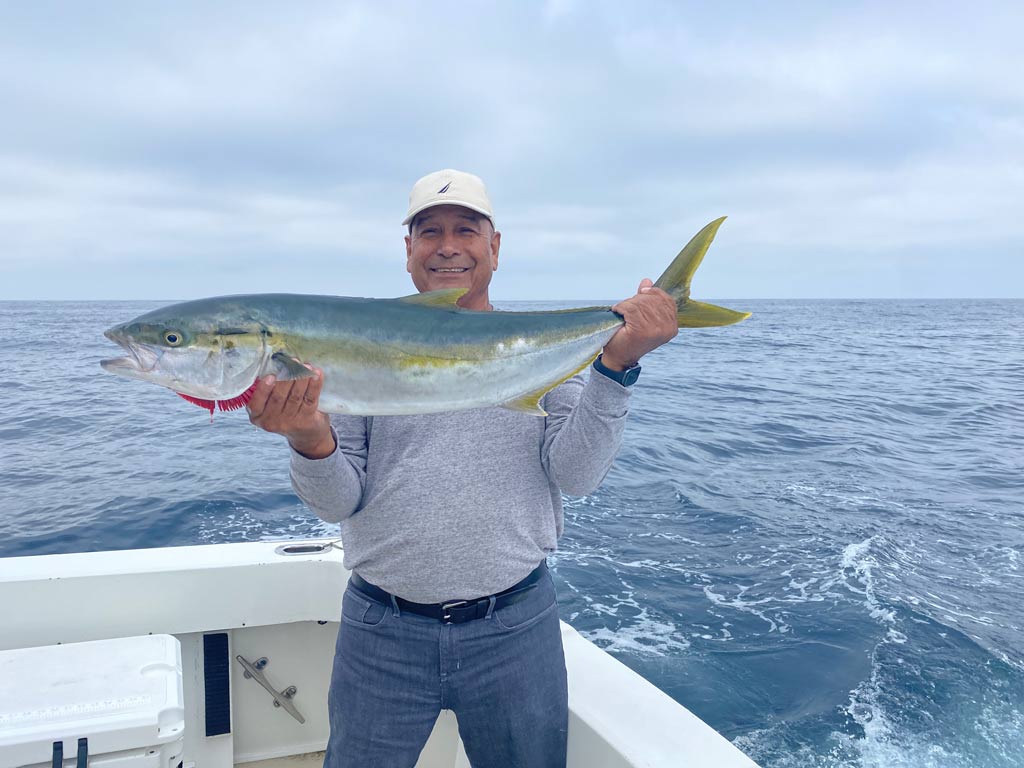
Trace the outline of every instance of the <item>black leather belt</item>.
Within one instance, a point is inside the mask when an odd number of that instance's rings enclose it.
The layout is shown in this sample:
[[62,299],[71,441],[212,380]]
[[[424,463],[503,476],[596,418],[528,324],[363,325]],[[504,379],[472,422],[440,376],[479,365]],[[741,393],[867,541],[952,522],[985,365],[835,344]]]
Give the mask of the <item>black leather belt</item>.
[[396,596],[366,581],[355,572],[351,574],[349,584],[367,597],[383,604],[391,605],[392,601],[396,602],[400,610],[437,619],[447,624],[457,624],[486,617],[493,597],[495,610],[513,604],[527,596],[529,592],[547,572],[546,560],[525,578],[511,587],[496,594],[468,600],[459,600],[442,603],[427,604],[412,602]]

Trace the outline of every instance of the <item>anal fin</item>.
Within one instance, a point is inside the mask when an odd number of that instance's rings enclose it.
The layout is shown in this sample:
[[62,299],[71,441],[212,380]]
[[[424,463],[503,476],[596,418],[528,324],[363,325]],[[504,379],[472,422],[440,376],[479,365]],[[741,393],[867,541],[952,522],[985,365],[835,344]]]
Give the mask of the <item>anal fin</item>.
[[582,371],[592,364],[597,355],[596,353],[580,366],[554,382],[537,391],[529,393],[510,401],[503,403],[501,407],[511,410],[536,416],[548,416],[547,412],[540,406],[540,401],[545,394]]
[[538,392],[529,393],[519,398],[502,404],[501,407],[511,410],[536,416],[546,417],[549,414],[540,407],[540,399],[553,387],[548,387]]

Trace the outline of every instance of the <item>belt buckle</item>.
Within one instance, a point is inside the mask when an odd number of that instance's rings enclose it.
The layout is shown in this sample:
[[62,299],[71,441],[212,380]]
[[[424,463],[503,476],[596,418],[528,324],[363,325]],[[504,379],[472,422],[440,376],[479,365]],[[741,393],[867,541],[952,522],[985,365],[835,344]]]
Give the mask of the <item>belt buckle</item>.
[[467,600],[462,600],[443,604],[441,605],[442,613],[442,621],[446,623],[452,623],[451,609],[467,605],[471,602]]

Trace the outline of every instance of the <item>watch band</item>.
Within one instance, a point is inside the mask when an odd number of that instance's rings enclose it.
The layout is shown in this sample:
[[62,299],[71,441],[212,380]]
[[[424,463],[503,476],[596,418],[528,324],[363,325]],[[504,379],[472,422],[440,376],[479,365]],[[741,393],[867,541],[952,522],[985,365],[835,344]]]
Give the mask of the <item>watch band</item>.
[[642,370],[640,365],[635,365],[622,371],[615,371],[605,366],[602,362],[602,356],[598,355],[593,364],[595,370],[607,377],[626,387],[631,386],[637,381]]

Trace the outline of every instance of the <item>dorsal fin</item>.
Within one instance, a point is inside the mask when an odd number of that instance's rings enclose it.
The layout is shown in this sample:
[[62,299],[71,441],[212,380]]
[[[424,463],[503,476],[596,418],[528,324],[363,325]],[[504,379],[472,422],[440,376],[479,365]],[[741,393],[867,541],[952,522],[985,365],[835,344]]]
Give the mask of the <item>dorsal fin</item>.
[[451,308],[456,308],[458,299],[466,293],[468,289],[462,288],[452,288],[414,294],[398,298],[397,301],[425,306],[429,306]]

